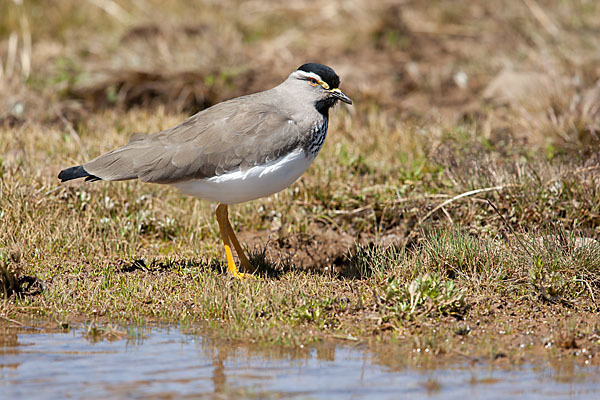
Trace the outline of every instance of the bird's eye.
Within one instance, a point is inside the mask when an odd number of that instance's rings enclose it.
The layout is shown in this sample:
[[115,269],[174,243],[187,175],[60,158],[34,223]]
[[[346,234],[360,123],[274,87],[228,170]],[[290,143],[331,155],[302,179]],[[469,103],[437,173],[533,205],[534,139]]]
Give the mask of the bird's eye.
[[317,80],[314,78],[308,78],[308,80],[311,86],[317,86],[319,84]]

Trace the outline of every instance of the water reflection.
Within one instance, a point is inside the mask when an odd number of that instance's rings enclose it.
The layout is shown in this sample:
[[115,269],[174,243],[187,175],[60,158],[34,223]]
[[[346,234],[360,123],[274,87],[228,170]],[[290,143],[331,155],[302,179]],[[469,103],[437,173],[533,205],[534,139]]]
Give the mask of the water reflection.
[[31,330],[0,328],[0,398],[154,398],[198,398],[289,398],[366,399],[411,398],[446,399],[470,397],[477,398],[600,398],[597,369],[561,365],[559,369],[526,367],[515,371],[496,370],[484,365],[447,369],[410,369],[400,354],[381,361],[382,356],[370,353],[363,347],[326,343],[317,347],[287,349],[208,340],[199,335],[188,335],[175,328],[131,329],[127,333],[101,336],[112,340],[99,340],[98,336],[90,336],[86,330],[56,331],[32,331]]

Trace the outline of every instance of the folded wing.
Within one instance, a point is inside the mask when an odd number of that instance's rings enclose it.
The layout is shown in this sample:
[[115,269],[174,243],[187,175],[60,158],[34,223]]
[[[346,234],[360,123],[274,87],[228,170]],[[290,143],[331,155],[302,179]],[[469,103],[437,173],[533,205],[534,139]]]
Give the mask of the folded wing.
[[104,180],[116,180],[139,179],[145,182],[162,183],[173,183],[185,180],[209,178],[231,171],[248,168],[279,158],[288,152],[303,145],[299,128],[294,121],[271,104],[239,98],[218,104],[194,115],[176,127],[150,135],[134,135],[128,144],[98,157],[83,166],[87,173]]

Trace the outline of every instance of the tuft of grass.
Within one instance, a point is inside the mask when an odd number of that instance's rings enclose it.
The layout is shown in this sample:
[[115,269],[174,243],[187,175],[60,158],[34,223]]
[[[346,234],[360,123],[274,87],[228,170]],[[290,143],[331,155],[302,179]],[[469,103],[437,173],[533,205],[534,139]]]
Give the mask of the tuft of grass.
[[595,290],[600,286],[600,244],[594,239],[577,235],[560,228],[554,228],[544,235],[539,236],[530,242],[529,254],[520,254],[521,260],[525,265],[529,260],[529,279],[533,289],[543,300],[552,302],[577,300],[583,291],[595,298]]
[[390,269],[401,263],[404,257],[404,248],[398,248],[394,246],[389,246],[385,247],[380,245],[376,245],[372,243],[364,245],[359,243],[351,256],[349,256],[349,265],[346,273],[351,276],[355,276],[360,279],[365,279],[369,278],[378,281],[385,279]]
[[451,279],[460,278],[464,280],[473,279],[480,283],[484,281],[492,283],[499,282],[506,279],[512,264],[511,254],[496,241],[488,239],[482,239],[463,230],[438,230],[434,230],[426,233],[418,255],[415,261],[420,268],[425,271],[438,271]]

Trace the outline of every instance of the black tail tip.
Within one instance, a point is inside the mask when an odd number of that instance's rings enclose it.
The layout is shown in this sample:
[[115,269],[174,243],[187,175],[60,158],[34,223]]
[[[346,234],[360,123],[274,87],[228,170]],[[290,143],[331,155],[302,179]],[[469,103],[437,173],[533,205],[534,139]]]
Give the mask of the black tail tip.
[[80,165],[80,166],[71,167],[63,170],[59,173],[58,178],[62,181],[60,182],[65,182],[71,180],[86,177],[85,181],[96,181],[102,179],[90,174]]

